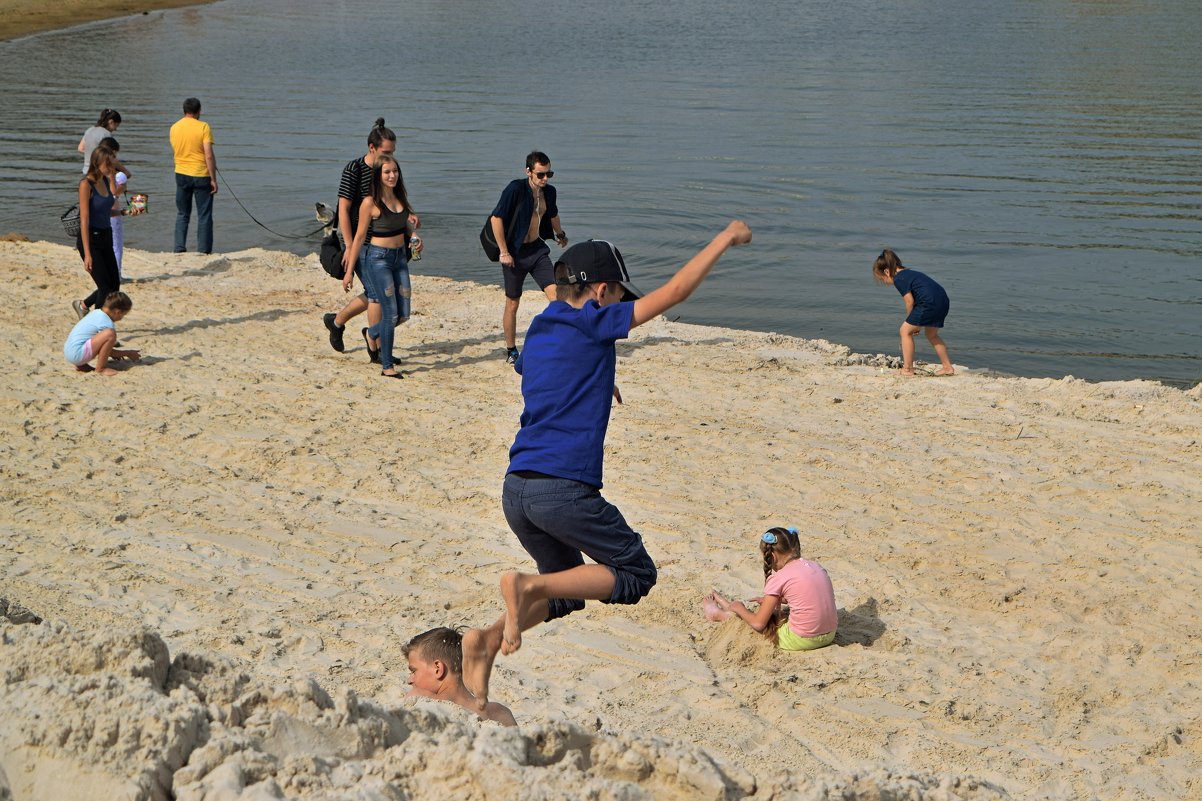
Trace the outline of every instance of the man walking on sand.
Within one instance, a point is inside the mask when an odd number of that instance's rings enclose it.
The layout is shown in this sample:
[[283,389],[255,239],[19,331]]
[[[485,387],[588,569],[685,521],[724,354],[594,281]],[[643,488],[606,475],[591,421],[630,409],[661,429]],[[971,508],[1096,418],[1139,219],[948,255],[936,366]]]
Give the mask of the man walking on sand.
[[513,364],[520,354],[516,346],[516,318],[525,278],[529,274],[533,276],[549,301],[555,300],[554,272],[545,240],[554,237],[562,248],[568,246],[568,240],[559,221],[556,189],[547,182],[555,174],[550,169],[549,156],[539,151],[533,151],[526,157],[526,178],[513,180],[507,185],[490,217],[494,237],[501,251],[499,261],[503,271],[503,286],[506,298],[503,316],[503,328],[507,362]]
[[212,210],[213,198],[218,190],[215,156],[213,152],[213,138],[209,125],[199,119],[201,104],[197,98],[187,98],[183,103],[184,116],[170,128],[170,142],[174,153],[177,214],[174,241],[174,252],[181,253],[186,251],[186,242],[193,201],[197,210],[197,251],[206,254],[212,253]]
[[[616,341],[689,297],[729,247],[751,242],[752,232],[743,222],[735,220],[686,263],[667,283],[642,298],[631,288],[622,255],[609,242],[589,240],[569,248],[554,268],[557,299],[532,320],[515,370],[522,376],[523,410],[503,487],[502,503],[507,522],[537,566],[538,573],[507,572],[499,582],[506,611],[491,627],[466,631],[463,637],[464,682],[483,710],[487,704],[491,672],[497,653],[510,654],[521,648],[523,630],[584,608],[586,600],[635,605],[655,584],[658,572],[641,539],[616,507],[601,496],[604,441],[615,391]],[[586,555],[596,564],[585,564]]]

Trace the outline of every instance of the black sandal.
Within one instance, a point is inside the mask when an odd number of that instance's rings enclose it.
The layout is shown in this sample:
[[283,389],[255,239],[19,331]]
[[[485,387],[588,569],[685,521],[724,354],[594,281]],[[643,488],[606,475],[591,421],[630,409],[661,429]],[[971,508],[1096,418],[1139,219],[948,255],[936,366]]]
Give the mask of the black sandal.
[[368,354],[370,363],[380,364],[380,351],[372,347],[368,333],[369,329],[365,327],[362,330],[362,335],[364,339]]
[[403,379],[404,375],[399,372],[394,372],[393,374],[389,374],[381,371],[381,376],[388,378],[397,379]]

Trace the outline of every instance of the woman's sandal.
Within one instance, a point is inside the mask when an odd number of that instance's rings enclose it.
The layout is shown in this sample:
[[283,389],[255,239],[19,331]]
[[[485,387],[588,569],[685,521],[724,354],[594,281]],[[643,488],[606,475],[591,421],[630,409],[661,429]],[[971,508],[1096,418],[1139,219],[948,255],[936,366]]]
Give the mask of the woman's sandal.
[[381,371],[381,376],[388,378],[397,379],[403,379],[404,375],[399,372],[395,372],[391,374]]
[[362,333],[366,346],[370,363],[380,363],[380,353],[379,349],[373,349],[370,338],[368,334],[369,329],[365,327],[362,329]]

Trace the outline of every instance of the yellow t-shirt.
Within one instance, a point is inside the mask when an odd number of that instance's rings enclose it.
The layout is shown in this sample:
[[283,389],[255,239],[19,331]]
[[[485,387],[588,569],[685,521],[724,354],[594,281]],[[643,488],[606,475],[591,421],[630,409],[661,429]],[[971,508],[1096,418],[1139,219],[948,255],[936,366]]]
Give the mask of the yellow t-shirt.
[[195,118],[184,116],[170,128],[170,140],[174,153],[176,173],[196,177],[210,177],[205,159],[203,144],[208,142],[211,146],[213,139],[209,125]]

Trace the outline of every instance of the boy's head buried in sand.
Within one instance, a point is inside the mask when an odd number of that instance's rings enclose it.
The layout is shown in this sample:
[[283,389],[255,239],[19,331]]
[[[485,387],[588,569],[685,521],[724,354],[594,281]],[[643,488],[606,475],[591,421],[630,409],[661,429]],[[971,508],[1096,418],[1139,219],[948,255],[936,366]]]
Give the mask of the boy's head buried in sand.
[[439,627],[415,636],[402,649],[408,661],[410,690],[409,695],[453,702],[479,715],[482,719],[491,720],[506,726],[515,726],[516,722],[510,710],[501,704],[493,702],[481,706],[480,702],[464,685],[462,679],[462,636],[458,631],[445,627]]

